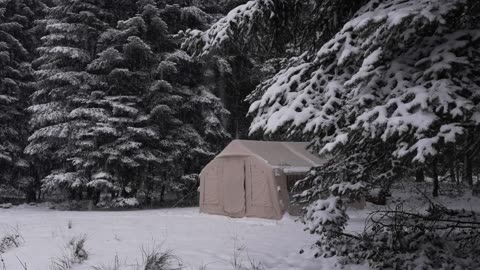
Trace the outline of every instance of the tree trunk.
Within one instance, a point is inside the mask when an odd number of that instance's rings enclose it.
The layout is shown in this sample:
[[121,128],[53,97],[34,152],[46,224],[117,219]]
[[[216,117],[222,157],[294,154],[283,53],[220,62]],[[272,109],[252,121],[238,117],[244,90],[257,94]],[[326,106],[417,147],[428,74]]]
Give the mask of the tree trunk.
[[417,168],[416,173],[415,171],[416,182],[424,182],[424,172],[422,168]]
[[101,191],[95,191],[94,196],[94,205],[97,205],[99,203],[101,195]]
[[165,189],[166,189],[165,185],[162,185],[160,195],[160,202],[164,202]]
[[455,162],[453,158],[450,159],[449,170],[450,178],[452,183],[456,183],[457,182],[456,178],[455,169]]
[[465,154],[463,168],[463,182],[466,183],[470,186],[474,185],[473,184],[473,176],[472,163],[472,159],[467,155],[469,154]]
[[432,166],[432,171],[433,183],[433,187],[432,196],[434,197],[438,197],[439,183],[438,174],[436,166],[436,162],[434,162]]
[[27,203],[34,202],[36,201],[36,193],[34,187],[32,186],[33,187],[28,187],[27,191],[26,192],[26,197]]

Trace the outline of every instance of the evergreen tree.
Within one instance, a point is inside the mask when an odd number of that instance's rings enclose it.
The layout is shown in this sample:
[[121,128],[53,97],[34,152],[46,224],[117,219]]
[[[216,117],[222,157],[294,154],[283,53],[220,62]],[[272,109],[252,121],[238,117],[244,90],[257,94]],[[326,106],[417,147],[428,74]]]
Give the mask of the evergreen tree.
[[53,186],[69,189],[73,194],[81,195],[81,189],[90,173],[87,169],[75,170],[71,161],[86,148],[91,147],[93,139],[88,137],[88,129],[104,116],[104,112],[93,108],[85,107],[81,100],[94,94],[94,78],[86,71],[86,67],[96,54],[96,44],[100,33],[109,26],[103,20],[109,16],[103,9],[102,1],[62,1],[47,9],[47,14],[45,19],[46,33],[42,38],[42,46],[38,48],[39,56],[33,63],[36,70],[35,74],[37,78],[36,90],[31,97],[32,106],[27,109],[31,114],[30,125],[33,131],[28,139],[29,143],[24,152],[29,155],[36,166],[36,174],[38,178],[45,178],[44,187],[47,189]]
[[[289,0],[275,1],[253,0],[236,7],[225,16],[206,30],[198,29],[186,31],[187,38],[182,47],[195,57],[205,61],[210,73],[215,75],[211,80],[216,83],[217,92],[226,106],[232,113],[229,120],[228,130],[239,138],[244,138],[248,136],[248,126],[251,119],[243,117],[247,114],[249,105],[244,99],[263,81],[270,78],[286,65],[290,57],[303,54],[311,57],[318,48],[331,38],[365,1],[353,1],[349,0],[333,1],[293,1]],[[229,65],[233,73],[223,73],[219,67]]]
[[[452,25],[442,23],[452,14],[463,14],[467,5],[453,2],[441,8],[428,18],[421,12],[422,8],[435,9],[441,4],[419,3],[386,3],[378,6],[372,2],[359,11],[358,16],[345,25],[342,31],[320,49],[315,59],[304,61],[293,60],[292,66],[283,70],[270,80],[260,85],[252,98],[258,93],[262,97],[252,104],[251,111],[257,115],[252,127],[252,132],[260,129],[269,134],[286,127],[289,135],[300,133],[317,137],[316,141],[322,152],[332,151],[336,146],[348,143],[350,133],[361,129],[365,138],[372,137],[387,141],[396,140],[394,156],[401,158],[411,154],[414,161],[424,162],[427,156],[434,156],[441,145],[454,142],[469,129],[475,129],[477,113],[476,94],[478,84],[470,66],[477,61],[475,46],[477,39],[473,33],[478,26],[452,19]],[[409,35],[412,20],[419,23],[416,34]],[[415,8],[406,16],[396,16],[408,8]],[[381,17],[389,12],[389,17]]]
[[[323,254],[330,254],[329,248],[341,256],[343,252],[330,244],[345,236],[342,229],[345,224],[345,200],[383,182],[386,192],[392,181],[404,179],[409,167],[421,166],[433,179],[433,196],[438,196],[440,176],[447,172],[439,168],[450,166],[464,156],[465,176],[471,175],[471,165],[472,153],[478,153],[478,141],[479,121],[480,87],[478,75],[479,49],[479,9],[477,1],[433,1],[372,0],[360,9],[331,40],[325,43],[313,57],[306,56],[291,59],[286,67],[272,78],[260,84],[250,97],[253,102],[249,112],[255,117],[251,127],[251,133],[259,132],[267,135],[281,133],[289,137],[298,137],[312,140],[312,147],[321,153],[328,153],[334,156],[330,163],[313,171],[309,178],[299,183],[299,187],[306,190],[297,199],[310,203],[305,209],[303,220],[312,233],[319,233],[324,238],[319,245]],[[441,259],[432,255],[432,261]]]
[[[213,95],[209,88],[201,83],[202,74],[196,74],[202,65],[196,64],[184,51],[177,51],[165,54],[157,69],[156,78],[150,89],[148,106],[151,119],[160,132],[161,136],[160,145],[162,152],[166,154],[169,160],[166,174],[170,176],[163,180],[170,181],[169,189],[185,192],[192,192],[196,184],[193,180],[204,164],[214,157],[217,152],[221,150],[229,136],[224,128],[223,119],[228,113],[224,108],[220,99]],[[179,177],[183,181],[171,183],[171,180]]]
[[[197,67],[184,52],[174,50],[175,44],[166,24],[161,18],[160,10],[153,1],[137,1],[135,16],[119,20],[115,28],[105,27],[104,31],[99,30],[98,39],[94,51],[98,51],[95,59],[86,61],[79,67],[87,85],[84,94],[75,93],[68,104],[70,110],[66,125],[75,127],[73,137],[64,137],[73,148],[67,152],[63,151],[59,160],[67,160],[67,164],[45,178],[44,188],[87,191],[98,203],[101,192],[108,192],[113,197],[122,196],[126,197],[147,195],[146,200],[159,194],[161,200],[165,191],[184,192],[198,184],[193,176],[187,176],[199,171],[202,164],[206,163],[222,145],[221,143],[228,135],[223,129],[219,119],[226,113],[217,99],[198,83]],[[117,14],[113,9],[107,14]]]
[[26,127],[26,117],[24,110],[27,105],[28,96],[31,92],[30,83],[33,79],[30,63],[35,44],[35,37],[32,32],[34,17],[43,6],[40,1],[2,1],[0,5],[0,116],[0,165],[2,172],[0,179],[0,185],[5,184],[27,193],[27,200],[36,199],[32,189],[32,182],[28,175],[29,164],[22,154],[25,144],[27,132]]
[[290,33],[281,28],[287,19],[285,18],[293,5],[293,1],[283,0],[279,1],[261,0],[248,2],[233,9],[223,18],[214,24],[206,31],[194,30],[188,30],[187,33],[188,38],[183,45],[184,48],[195,56],[204,56],[216,53],[226,54],[239,53],[247,53],[256,55],[259,57],[274,55],[279,52],[283,55],[285,51],[285,42],[280,41]]
[[[138,189],[142,187],[151,167],[162,165],[163,154],[151,148],[158,136],[157,132],[149,126],[148,119],[144,107],[143,99],[151,82],[151,74],[156,57],[152,49],[145,41],[150,38],[158,47],[165,43],[166,24],[158,17],[158,10],[150,3],[145,4],[146,1],[139,1],[139,15],[123,21],[119,21],[116,28],[109,29],[100,35],[99,44],[100,54],[86,69],[99,80],[95,97],[91,97],[84,102],[104,112],[105,116],[91,129],[90,136],[94,137],[96,142],[95,151],[87,150],[83,156],[74,162],[79,166],[90,166],[94,172],[93,179],[86,185],[96,191],[96,201],[101,191],[110,191],[114,197],[119,196],[135,196]],[[160,38],[162,42],[156,43]]]
[[187,38],[183,45],[188,52],[195,56],[207,56],[213,54],[227,55],[240,54],[247,55],[263,62],[270,59],[290,57],[302,54],[306,51],[311,53],[334,35],[353,15],[366,1],[339,0],[307,1],[283,0],[279,1],[263,0],[253,0],[232,9],[229,13],[206,30],[190,29],[186,31]]

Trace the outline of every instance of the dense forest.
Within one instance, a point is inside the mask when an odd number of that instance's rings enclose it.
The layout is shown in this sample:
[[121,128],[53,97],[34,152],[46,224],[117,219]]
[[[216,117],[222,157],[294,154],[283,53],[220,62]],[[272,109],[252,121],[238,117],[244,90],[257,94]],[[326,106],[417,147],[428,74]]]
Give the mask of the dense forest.
[[[199,6],[186,2],[174,3],[162,1],[1,1],[2,70],[1,75],[1,136],[0,161],[2,172],[0,182],[3,194],[24,194],[29,201],[44,198],[45,194],[61,192],[71,199],[93,199],[98,203],[101,193],[109,193],[113,197],[139,197],[144,201],[161,200],[166,192],[181,194],[191,191],[197,184],[197,175],[202,166],[220,150],[230,136],[227,130],[229,113],[220,97],[217,77],[229,77],[221,67],[194,60],[180,48],[182,37],[180,32],[190,27],[205,28],[233,3],[204,3]],[[233,80],[224,78],[225,84]]]
[[[272,139],[309,140],[314,152],[332,157],[328,163],[312,170],[308,177],[296,183],[298,194],[293,199],[306,206],[302,218],[307,230],[321,237],[315,245],[319,256],[340,256],[344,263],[363,263],[366,259],[373,268],[409,269],[420,265],[426,269],[478,268],[479,261],[474,258],[480,238],[475,211],[447,209],[434,199],[449,185],[464,186],[473,194],[479,194],[480,152],[480,3],[474,0],[436,1],[411,0],[331,1],[266,1],[251,1],[231,12],[206,31],[191,30],[183,48],[199,58],[214,55],[247,55],[264,70],[270,71],[247,97],[251,105],[247,114],[253,118],[249,129],[250,135]],[[349,218],[345,211],[347,203],[367,195],[373,202],[380,202],[390,195],[392,185],[411,180],[431,183],[430,194],[422,194],[432,203],[426,214],[413,209],[405,209],[400,202],[394,209],[376,212],[369,216],[364,233],[352,235],[344,230]]]
[[[302,220],[309,231],[323,239],[315,244],[319,256],[343,256],[346,262],[361,262],[365,258],[382,270],[396,260],[397,269],[407,269],[416,257],[408,259],[391,255],[418,251],[432,268],[474,264],[464,260],[466,255],[478,252],[479,233],[475,213],[468,215],[446,210],[433,203],[431,216],[417,215],[398,209],[384,215],[402,221],[401,230],[378,222],[362,235],[350,235],[343,230],[348,219],[344,204],[376,189],[378,201],[388,196],[392,185],[409,179],[432,182],[429,197],[435,198],[445,183],[465,186],[475,194],[480,192],[480,2],[476,0],[230,0],[215,1],[177,0],[0,0],[0,193],[23,196],[31,202],[59,192],[72,200],[90,199],[98,203],[104,198],[136,198],[142,203],[162,202],[169,193],[179,198],[195,193],[200,169],[233,138],[310,141],[312,152],[333,157],[324,166],[313,169],[307,177],[296,184],[297,196],[293,199],[305,206]],[[432,215],[439,217],[448,224],[431,224]]]

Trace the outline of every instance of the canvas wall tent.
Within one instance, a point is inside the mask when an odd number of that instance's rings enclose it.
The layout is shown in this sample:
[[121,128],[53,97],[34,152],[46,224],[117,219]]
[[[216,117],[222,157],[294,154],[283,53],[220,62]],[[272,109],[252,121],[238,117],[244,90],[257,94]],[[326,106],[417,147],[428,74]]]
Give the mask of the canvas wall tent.
[[280,219],[287,209],[289,201],[287,187],[287,176],[292,175],[305,174],[311,167],[323,164],[327,161],[312,154],[306,149],[308,144],[301,142],[275,142],[240,140],[234,140],[200,172],[200,212],[235,217],[257,217],[275,219]]

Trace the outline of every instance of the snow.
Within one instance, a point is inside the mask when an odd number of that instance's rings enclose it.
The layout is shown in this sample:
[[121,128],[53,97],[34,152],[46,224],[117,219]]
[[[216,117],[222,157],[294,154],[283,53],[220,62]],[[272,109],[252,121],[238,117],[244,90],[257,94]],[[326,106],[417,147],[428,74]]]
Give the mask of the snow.
[[48,54],[60,54],[75,60],[86,62],[90,60],[90,56],[88,52],[82,49],[80,49],[73,47],[60,46],[56,46],[54,47],[40,47],[38,50],[43,53]]
[[[93,266],[111,265],[117,254],[121,263],[132,265],[141,260],[141,248],[151,248],[155,243],[161,245],[163,249],[168,249],[181,258],[186,269],[196,269],[205,264],[209,270],[219,270],[232,269],[231,262],[235,247],[244,247],[240,252],[241,258],[246,264],[249,257],[257,262],[261,262],[266,269],[286,270],[291,269],[332,269],[333,259],[314,259],[308,251],[315,238],[302,230],[304,225],[294,222],[294,217],[286,216],[279,221],[251,218],[234,219],[222,216],[207,215],[199,213],[197,208],[170,209],[117,212],[77,212],[48,210],[45,206],[22,206],[0,210],[0,234],[17,227],[25,241],[20,247],[9,249],[3,256],[7,270],[21,269],[17,258],[26,263],[29,270],[41,270],[48,269],[52,259],[61,255],[65,244],[74,236],[86,234],[87,238],[85,246],[89,254],[89,259],[82,264],[74,266],[73,270],[89,269]],[[305,254],[298,254],[301,249],[305,250]],[[72,229],[67,228],[70,222]]]
[[[311,170],[311,167],[292,166],[287,167],[278,167],[282,169],[284,173],[288,175],[289,174],[307,173],[308,172]],[[275,169],[275,166],[274,167]]]
[[203,32],[195,29],[189,29],[185,32],[188,36],[187,40],[182,44],[182,48],[188,51],[192,51],[197,56],[205,56],[214,51],[222,48],[226,44],[231,41],[231,37],[234,29],[240,29],[243,35],[247,36],[252,35],[255,22],[258,17],[267,19],[267,22],[275,16],[275,5],[280,3],[282,1],[262,0],[256,0],[254,1],[249,1],[242,5],[240,5],[233,9],[223,18],[214,24],[207,30]]
[[[163,250],[170,250],[181,259],[186,269],[198,269],[203,265],[207,265],[207,269],[232,270],[231,261],[235,252],[240,254],[240,259],[247,263],[249,258],[257,262],[261,262],[265,269],[287,270],[300,269],[310,270],[317,269],[340,269],[335,266],[336,258],[313,258],[313,251],[310,247],[318,238],[304,231],[304,225],[295,221],[294,217],[287,215],[280,221],[254,218],[233,218],[199,213],[198,208],[183,208],[152,210],[115,212],[105,211],[82,212],[49,210],[45,205],[34,206],[22,205],[8,209],[0,209],[0,236],[18,229],[24,240],[20,247],[8,249],[2,256],[8,270],[22,270],[17,258],[26,263],[29,270],[41,270],[48,269],[52,259],[62,255],[63,248],[70,239],[76,236],[87,234],[86,249],[89,253],[89,259],[82,264],[74,266],[72,270],[91,269],[92,266],[111,265],[117,255],[122,266],[129,265],[120,269],[132,269],[131,265],[141,262],[141,248],[152,248],[159,244]],[[365,209],[349,208],[347,212],[349,216],[346,232],[352,233],[363,231],[366,217],[373,211],[391,208],[400,202],[404,208],[420,212],[428,210],[429,202],[421,193],[428,194],[431,190],[431,183],[422,183],[408,182],[395,185],[387,206],[379,206],[368,203]],[[472,196],[470,190],[463,190],[454,185],[445,183],[440,190],[440,197],[431,200],[453,209],[480,210],[480,198]],[[312,207],[324,207],[327,211],[315,211],[315,221],[325,223],[331,218],[329,210],[335,211],[335,197],[312,205]],[[368,269],[367,265],[349,266],[342,269]],[[300,254],[300,249],[306,252]]]
[[[479,85],[466,75],[475,61],[470,52],[479,46],[472,42],[478,31],[458,27],[448,22],[466,1],[460,0],[419,1],[389,0],[385,1],[371,1],[359,10],[353,19],[346,23],[341,31],[319,49],[315,58],[301,63],[291,60],[287,66],[270,79],[259,85],[250,97],[249,115],[253,117],[250,134],[261,132],[265,135],[282,135],[287,138],[302,135],[307,138],[315,138],[315,145],[323,153],[331,152],[352,140],[354,132],[361,132],[363,137],[388,141],[408,142],[408,146],[398,147],[395,152],[395,157],[415,156],[415,161],[423,162],[429,156],[439,152],[442,142],[456,143],[464,132],[464,127],[478,122],[478,109],[471,98],[465,98],[463,91],[478,92]],[[420,29],[436,29],[435,35],[424,35]],[[465,118],[471,115],[470,121]]]
[[10,104],[16,101],[17,101],[17,99],[13,97],[5,95],[0,95],[0,101],[7,104]]
[[480,112],[475,112],[472,116],[471,118],[472,120],[475,124],[479,124],[480,122]]
[[309,219],[309,222],[307,224],[308,229],[313,232],[321,232],[322,226],[332,222],[340,216],[342,216],[342,212],[337,205],[339,202],[339,197],[332,196],[324,200],[318,200],[308,206],[306,215]]
[[343,195],[347,193],[348,190],[353,191],[363,189],[366,187],[366,184],[362,182],[358,182],[354,184],[353,184],[349,182],[343,182],[345,183],[335,184],[331,185],[329,189],[331,191],[336,191],[337,194]]

